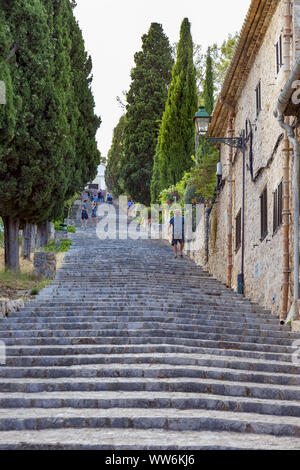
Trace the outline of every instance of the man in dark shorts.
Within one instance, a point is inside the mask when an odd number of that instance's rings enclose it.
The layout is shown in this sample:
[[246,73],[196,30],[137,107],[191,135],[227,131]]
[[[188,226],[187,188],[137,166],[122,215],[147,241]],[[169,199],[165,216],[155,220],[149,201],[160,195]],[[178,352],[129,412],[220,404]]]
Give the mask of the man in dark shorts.
[[177,248],[178,242],[180,245],[180,257],[183,258],[184,238],[184,218],[181,214],[181,210],[177,208],[174,212],[174,216],[171,218],[169,227],[172,227],[172,244],[174,251],[174,258],[177,258]]
[[92,227],[94,222],[95,226],[96,226],[97,222],[98,224],[97,212],[98,206],[97,202],[94,201],[92,204],[92,212],[91,217],[92,225]]
[[82,227],[84,222],[85,223],[85,227],[87,227],[88,221],[88,215],[87,200],[85,200],[82,206],[81,224]]

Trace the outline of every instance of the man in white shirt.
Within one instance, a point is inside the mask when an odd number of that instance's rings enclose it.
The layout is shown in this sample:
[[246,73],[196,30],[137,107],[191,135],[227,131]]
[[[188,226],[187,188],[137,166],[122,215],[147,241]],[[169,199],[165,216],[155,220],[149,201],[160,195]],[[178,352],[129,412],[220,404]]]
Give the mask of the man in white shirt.
[[174,212],[174,216],[171,218],[169,227],[172,227],[172,244],[174,251],[174,257],[177,258],[177,248],[178,242],[180,245],[180,255],[181,259],[183,257],[184,239],[184,216],[181,215],[181,210],[177,208]]

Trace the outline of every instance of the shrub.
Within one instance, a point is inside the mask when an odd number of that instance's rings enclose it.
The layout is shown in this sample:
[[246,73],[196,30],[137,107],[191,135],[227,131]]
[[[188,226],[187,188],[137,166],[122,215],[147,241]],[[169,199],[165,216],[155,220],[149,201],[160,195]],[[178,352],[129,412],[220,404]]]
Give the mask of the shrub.
[[56,246],[54,241],[49,242],[45,247],[41,248],[41,251],[52,252],[58,253],[61,252],[67,252],[72,244],[72,243],[70,240],[66,239],[62,239],[60,245],[61,246]]
[[183,206],[184,202],[184,196],[185,190],[191,179],[191,173],[186,171],[182,179],[174,186],[172,186],[162,191],[159,196],[159,200],[161,204],[167,204],[170,206],[174,203],[178,202],[179,204]]
[[54,224],[54,228],[55,230],[59,230],[62,228],[60,227],[61,221],[56,221]]
[[200,160],[197,164],[196,167],[191,170],[191,177],[192,183],[196,184],[198,188],[197,192],[203,199],[203,201],[207,202],[215,197],[216,193],[215,191],[216,185],[216,169],[217,163],[219,159],[219,152],[213,146],[205,147],[205,151]]
[[34,295],[34,296],[39,294],[39,292],[38,288],[34,287],[36,288],[34,288],[30,291],[30,295]]
[[203,202],[203,198],[200,193],[199,195],[198,189],[199,189],[197,184],[195,183],[191,184],[189,184],[186,188],[184,195],[184,204],[193,204]]

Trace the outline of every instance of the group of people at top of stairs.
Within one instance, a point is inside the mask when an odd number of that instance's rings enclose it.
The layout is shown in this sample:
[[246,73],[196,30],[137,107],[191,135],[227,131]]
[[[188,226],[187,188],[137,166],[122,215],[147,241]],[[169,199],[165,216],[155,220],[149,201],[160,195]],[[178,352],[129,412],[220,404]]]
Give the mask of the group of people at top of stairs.
[[[171,217],[169,225],[169,231],[172,227],[172,244],[174,252],[174,258],[178,258],[178,243],[180,246],[180,257],[183,258],[183,252],[185,239],[184,238],[184,217],[181,213],[181,209],[175,209],[173,217]],[[91,215],[92,226],[97,224],[98,221],[97,216],[97,210],[99,202],[105,202],[104,192],[100,189],[98,193],[95,191],[88,191],[87,194],[92,204]],[[85,228],[88,224],[89,214],[88,206],[87,205],[88,201],[83,194],[83,199],[81,219],[81,226],[85,225]],[[127,215],[129,215],[132,210],[134,206],[134,202],[132,198],[128,198],[127,207]],[[112,196],[107,193],[106,202],[112,204]]]
[[90,201],[92,206],[91,209],[91,221],[92,225],[96,225],[98,221],[97,214],[98,204],[106,202],[110,204],[112,203],[112,196],[108,193],[105,201],[105,191],[100,189],[99,191],[94,190],[94,191],[88,190],[90,191],[85,191],[82,195],[81,219],[81,226],[87,227],[88,223],[89,217],[88,201]]

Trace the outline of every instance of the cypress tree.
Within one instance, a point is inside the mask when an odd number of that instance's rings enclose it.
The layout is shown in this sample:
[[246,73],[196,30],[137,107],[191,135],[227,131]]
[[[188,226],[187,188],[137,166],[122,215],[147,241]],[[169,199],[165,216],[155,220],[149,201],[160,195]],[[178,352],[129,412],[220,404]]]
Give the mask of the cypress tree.
[[[9,55],[12,47],[14,43],[14,39],[8,22],[5,16],[5,12],[1,3],[0,6],[0,79],[3,83],[2,88],[4,102],[0,106],[0,196],[3,189],[2,180],[7,179],[11,161],[10,153],[11,154],[12,143],[15,136],[18,110],[21,105],[20,97],[16,94],[13,88],[10,66],[6,59]],[[4,227],[5,257],[5,265],[15,269],[19,268],[18,236],[19,220],[6,210],[5,204],[1,197],[0,204],[0,216],[2,216]],[[5,187],[6,191],[14,191],[15,182],[10,179],[9,185]],[[10,59],[11,63],[15,61],[15,57],[13,55]],[[7,254],[10,253],[10,258]]]
[[[191,156],[194,150],[194,134],[193,117],[197,109],[196,72],[193,61],[193,44],[190,29],[190,23],[186,17],[182,22],[177,52],[177,59],[172,74],[172,81],[169,89],[167,101],[160,128],[158,143],[156,150],[155,167],[153,171],[152,194],[152,200],[155,201],[158,192],[167,187],[174,184],[181,179],[185,171],[189,170],[192,164]],[[158,182],[153,180],[159,176]]]
[[124,189],[135,199],[143,204],[150,205],[150,188],[155,150],[159,127],[167,97],[168,88],[171,78],[171,72],[173,63],[169,41],[164,33],[161,25],[157,23],[152,23],[148,32],[142,38],[142,50],[135,54],[135,67],[131,73],[132,82],[127,97],[127,109],[124,134],[124,155],[121,162],[122,172],[122,178],[124,182]]
[[122,115],[117,125],[114,130],[113,135],[112,145],[108,153],[108,158],[105,173],[105,181],[108,188],[110,190],[114,193],[115,196],[119,196],[122,192],[120,174],[120,165],[121,159],[124,149],[124,135],[125,119],[125,115]]
[[22,105],[16,118],[16,132],[8,153],[2,158],[6,164],[0,166],[0,213],[3,217],[5,227],[6,251],[6,267],[18,270],[18,233],[19,223],[35,223],[43,228],[47,228],[47,221],[60,217],[63,213],[64,203],[69,194],[73,194],[85,185],[94,173],[99,154],[96,148],[95,131],[100,122],[93,114],[93,101],[90,89],[90,73],[91,63],[84,54],[79,43],[79,54],[85,59],[77,61],[78,56],[70,58],[79,34],[74,21],[72,5],[68,0],[55,1],[47,0],[12,0],[2,2],[2,11],[10,28],[12,37],[17,37],[19,46],[14,59],[10,65],[14,93],[22,97]]
[[0,211],[5,225],[5,259],[7,268],[17,270],[19,266],[18,251],[18,232],[20,221],[31,219],[38,219],[41,208],[46,200],[50,201],[49,188],[52,176],[51,166],[52,160],[43,150],[43,143],[42,138],[47,139],[47,121],[46,116],[48,105],[49,90],[52,86],[51,73],[51,40],[46,11],[40,0],[13,0],[1,4],[1,9],[13,38],[17,38],[19,46],[13,60],[9,62],[14,92],[18,96],[22,96],[22,104],[16,117],[16,131],[8,153],[2,157],[6,165],[0,165]]
[[208,48],[206,60],[206,68],[205,79],[204,83],[203,96],[205,109],[211,116],[214,106],[214,85],[213,66],[211,54],[211,50],[212,49]]
[[[213,111],[214,105],[214,93],[215,85],[214,80],[213,63],[211,55],[211,50],[212,49],[208,48],[206,60],[206,64],[205,77],[203,89],[203,99],[205,110],[211,115]],[[215,159],[216,151],[215,147],[210,144],[203,136],[199,136],[199,139],[197,155],[196,157],[199,163],[203,159],[205,160],[204,156],[212,154],[213,156],[213,160]]]
[[74,171],[73,182],[67,193],[66,198],[72,197],[76,191],[81,191],[88,181],[92,181],[95,177],[97,173],[97,169],[100,162],[100,153],[97,147],[96,136],[97,131],[101,123],[101,119],[94,114],[95,103],[90,87],[92,80],[92,61],[90,56],[86,54],[82,33],[71,9],[70,14],[71,63],[73,82],[73,92],[74,100],[77,105],[78,114],[77,121],[77,128],[75,144],[75,151],[76,155]]

